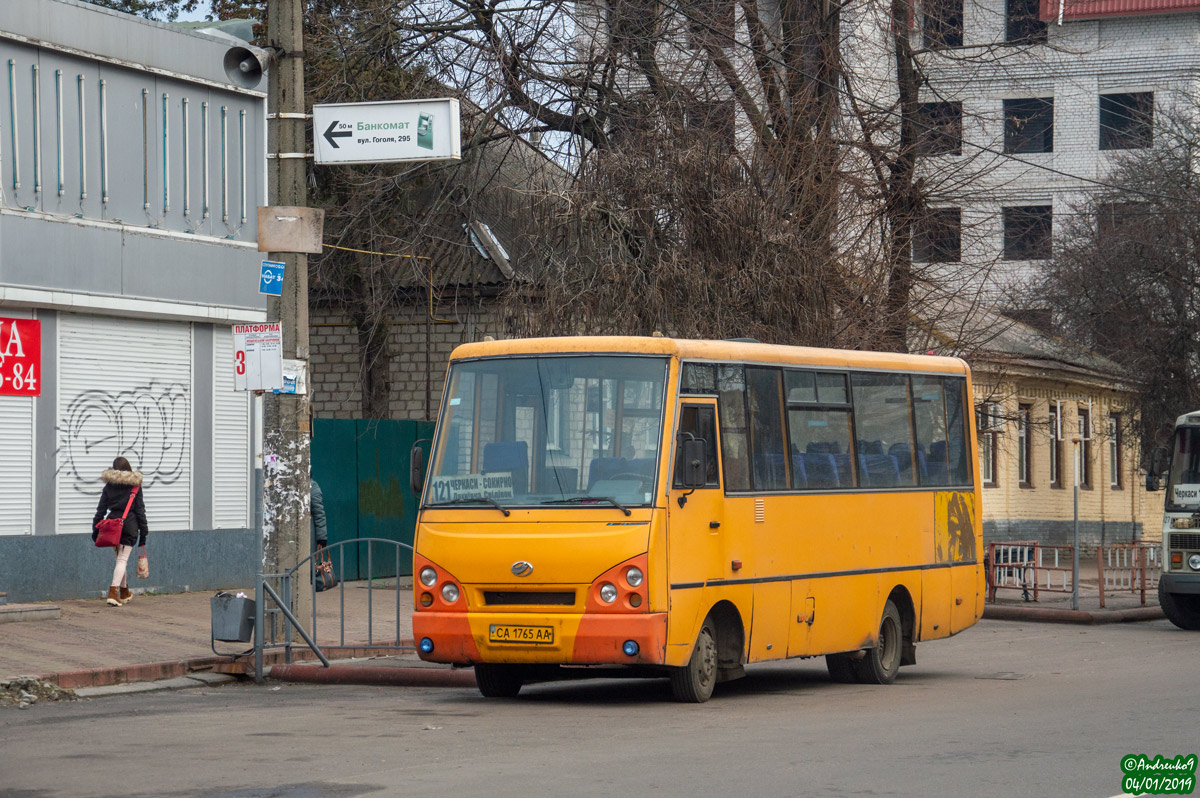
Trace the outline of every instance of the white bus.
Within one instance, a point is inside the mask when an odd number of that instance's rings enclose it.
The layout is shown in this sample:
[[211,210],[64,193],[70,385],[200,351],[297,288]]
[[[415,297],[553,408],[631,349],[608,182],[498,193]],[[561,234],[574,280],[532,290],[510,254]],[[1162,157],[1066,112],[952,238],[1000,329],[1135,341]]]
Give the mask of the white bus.
[[[1163,570],[1159,584],[1159,602],[1166,616],[1178,627],[1188,630],[1200,630],[1200,410],[1179,417],[1176,422],[1167,476],[1163,533]],[[1151,473],[1147,487],[1157,487],[1158,475]]]

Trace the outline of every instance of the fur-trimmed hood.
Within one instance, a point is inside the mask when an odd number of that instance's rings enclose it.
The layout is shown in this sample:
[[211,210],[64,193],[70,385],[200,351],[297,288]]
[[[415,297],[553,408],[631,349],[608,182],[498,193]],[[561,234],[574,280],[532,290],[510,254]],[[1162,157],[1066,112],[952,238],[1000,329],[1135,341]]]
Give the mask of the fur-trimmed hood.
[[101,474],[101,479],[104,483],[121,485],[138,486],[142,484],[143,476],[140,471],[124,471],[112,469],[107,469]]

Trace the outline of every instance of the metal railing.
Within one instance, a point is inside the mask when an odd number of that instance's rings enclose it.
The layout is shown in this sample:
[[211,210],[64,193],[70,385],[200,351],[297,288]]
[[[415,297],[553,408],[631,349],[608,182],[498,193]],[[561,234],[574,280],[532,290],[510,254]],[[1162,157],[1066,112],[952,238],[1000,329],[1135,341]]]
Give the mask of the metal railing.
[[1073,571],[1073,547],[1062,545],[1044,545],[1037,541],[991,542],[988,552],[987,584],[989,601],[995,602],[997,589],[1021,589],[1024,600],[1037,602],[1041,592],[1073,594],[1075,585]]
[[1097,548],[1097,560],[1100,608],[1104,608],[1106,594],[1119,592],[1140,593],[1140,604],[1145,607],[1147,589],[1156,590],[1161,569],[1159,545],[1155,543],[1104,544]]
[[[264,651],[282,648],[285,662],[293,662],[294,631],[326,668],[330,665],[326,652],[339,650],[410,651],[415,648],[401,640],[401,591],[410,588],[401,586],[402,565],[405,557],[411,563],[412,546],[401,542],[380,538],[360,538],[335,543],[314,553],[283,573],[259,573],[257,579],[254,633],[254,674],[257,682],[262,682]],[[366,577],[367,605],[366,640],[346,641],[347,618],[346,599],[346,550],[353,546],[353,556],[357,558],[362,545],[366,546]],[[306,590],[316,582],[318,558],[330,557],[337,583],[331,590],[315,591],[309,628],[290,611],[298,575],[307,576]],[[320,643],[318,633],[318,596],[337,591],[336,642]],[[394,608],[393,636],[377,640],[375,617],[375,592],[392,592],[385,597]],[[374,574],[377,563],[394,565],[394,585],[390,588],[376,588]],[[376,546],[391,550],[382,560],[376,557]]]

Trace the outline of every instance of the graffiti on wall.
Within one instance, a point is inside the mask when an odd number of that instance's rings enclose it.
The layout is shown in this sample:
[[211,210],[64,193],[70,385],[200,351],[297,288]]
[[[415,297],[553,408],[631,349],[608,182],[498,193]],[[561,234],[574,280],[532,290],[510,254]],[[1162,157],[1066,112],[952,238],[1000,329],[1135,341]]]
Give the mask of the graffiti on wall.
[[176,483],[184,473],[191,414],[188,387],[185,383],[163,383],[153,379],[149,384],[117,393],[93,389],[78,394],[68,404],[58,427],[58,473],[70,476],[74,491],[93,496],[97,491],[99,471],[108,466],[114,457],[125,456],[135,468],[143,473],[146,487]]

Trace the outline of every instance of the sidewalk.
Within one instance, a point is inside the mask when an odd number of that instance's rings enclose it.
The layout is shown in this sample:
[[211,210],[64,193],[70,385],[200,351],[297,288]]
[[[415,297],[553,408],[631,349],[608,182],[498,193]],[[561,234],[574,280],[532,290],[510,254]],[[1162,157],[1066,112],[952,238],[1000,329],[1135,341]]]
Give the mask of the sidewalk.
[[[135,595],[131,602],[121,607],[108,607],[102,598],[52,602],[62,610],[59,619],[0,624],[0,683],[31,676],[64,688],[83,688],[174,679],[210,670],[232,660],[213,655],[210,645],[211,619],[210,599],[216,591],[163,595]],[[411,669],[446,671],[450,669],[421,662],[411,647],[412,591],[406,587],[400,588],[398,603],[394,580],[376,580],[370,592],[366,582],[350,582],[329,592],[317,594],[316,642],[320,646],[337,646],[343,642],[338,623],[343,599],[346,619],[345,646],[364,646],[369,642],[394,645],[397,640],[410,648],[403,652],[374,652],[388,654],[386,663],[376,658],[368,663],[388,668],[393,679],[437,680],[431,673],[410,674]],[[327,651],[331,661],[366,656],[369,652],[347,648]],[[295,661],[308,660],[312,655],[297,634],[293,636]],[[217,643],[217,651],[234,653],[245,651],[250,644]],[[282,650],[267,651],[266,666],[282,663]],[[470,671],[459,672],[453,682],[462,681],[463,675],[474,679]],[[306,626],[312,623],[311,616],[302,620]]]
[[[1100,606],[1099,584],[1095,555],[1081,558],[1079,568],[1080,572],[1078,610],[1072,609],[1071,593],[1050,592],[1040,588],[1036,601],[1025,601],[1021,589],[1001,588],[996,592],[996,601],[985,604],[984,615],[986,619],[1092,624],[1155,620],[1165,617],[1158,603],[1156,588],[1147,588],[1145,605],[1142,605],[1140,592],[1119,591],[1110,587],[1105,589],[1105,608]],[[1033,593],[1032,587],[1029,592],[1031,600]]]

